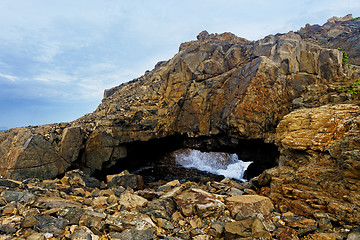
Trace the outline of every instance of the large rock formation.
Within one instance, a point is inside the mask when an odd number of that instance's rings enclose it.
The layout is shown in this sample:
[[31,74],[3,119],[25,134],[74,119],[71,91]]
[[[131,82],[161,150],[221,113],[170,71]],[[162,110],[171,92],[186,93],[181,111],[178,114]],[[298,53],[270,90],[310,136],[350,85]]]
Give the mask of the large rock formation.
[[278,126],[276,134],[276,142],[280,147],[281,154],[279,161],[280,167],[266,170],[259,179],[271,179],[269,197],[280,205],[285,205],[294,213],[320,219],[325,218],[345,224],[360,224],[360,191],[360,109],[359,105],[343,104],[328,105],[317,108],[297,110],[285,116]]
[[[142,77],[105,91],[104,98],[98,108],[92,113],[70,123],[37,126],[14,129],[0,133],[0,174],[5,177],[23,179],[28,177],[51,178],[60,174],[70,167],[77,167],[89,173],[113,166],[133,152],[139,151],[136,144],[147,141],[172,137],[179,137],[177,144],[189,147],[203,146],[197,140],[214,139],[222,146],[239,147],[241,139],[256,139],[273,143],[275,130],[282,118],[296,107],[315,107],[330,103],[334,103],[351,100],[351,96],[341,93],[339,88],[348,86],[358,75],[358,67],[354,65],[350,67],[342,64],[343,53],[336,48],[347,49],[341,45],[343,38],[348,38],[347,44],[357,47],[360,21],[330,21],[323,26],[307,26],[296,33],[292,32],[268,36],[255,42],[240,38],[230,33],[210,34],[203,30],[198,36],[198,40],[181,44],[179,51],[173,58],[165,62],[159,62],[152,71],[147,71]],[[350,63],[357,63],[357,50],[349,49]],[[211,140],[208,147],[212,147]]]

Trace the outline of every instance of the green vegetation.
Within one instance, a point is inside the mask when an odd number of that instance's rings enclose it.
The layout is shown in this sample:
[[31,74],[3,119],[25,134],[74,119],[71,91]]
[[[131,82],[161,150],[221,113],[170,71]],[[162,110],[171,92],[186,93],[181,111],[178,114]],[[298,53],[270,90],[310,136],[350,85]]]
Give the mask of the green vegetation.
[[343,53],[342,65],[345,66],[347,63],[348,65],[348,57],[346,52],[341,50],[340,48],[336,48]]
[[[341,91],[344,92],[349,93],[353,98],[356,95],[360,94],[360,79],[356,79],[358,80],[354,80],[356,81],[349,86],[351,87],[346,88],[342,88]],[[354,99],[358,99],[358,95],[357,97]]]
[[345,51],[341,51],[343,54],[342,64],[343,66],[347,64],[348,64],[348,57],[346,52]]
[[353,18],[352,21],[359,20],[360,20],[360,17],[355,17],[357,18]]

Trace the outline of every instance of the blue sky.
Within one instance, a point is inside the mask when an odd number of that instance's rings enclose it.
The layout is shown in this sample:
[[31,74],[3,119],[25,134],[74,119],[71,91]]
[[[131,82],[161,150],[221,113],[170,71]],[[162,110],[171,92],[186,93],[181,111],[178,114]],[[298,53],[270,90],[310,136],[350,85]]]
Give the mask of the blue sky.
[[71,121],[93,111],[101,101],[104,89],[112,87],[140,76],[147,70],[151,70],[158,61],[167,60],[177,53],[180,43],[196,39],[197,34],[203,30],[213,33],[220,33],[228,31],[250,40],[260,39],[269,34],[282,33],[299,29],[307,23],[314,24],[324,24],[328,18],[352,13],[355,17],[360,16],[360,0],[348,0],[290,1],[286,0],[270,1],[266,0],[254,1],[232,0],[217,1],[213,0],[159,0],[155,1],[135,0],[128,1],[112,0],[0,0],[0,129],[22,126]]

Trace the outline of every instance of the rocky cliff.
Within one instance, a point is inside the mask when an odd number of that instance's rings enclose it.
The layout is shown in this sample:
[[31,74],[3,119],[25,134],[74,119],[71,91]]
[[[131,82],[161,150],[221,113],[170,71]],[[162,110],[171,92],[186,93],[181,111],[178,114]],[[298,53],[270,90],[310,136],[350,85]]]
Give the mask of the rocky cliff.
[[[279,166],[261,175],[259,189],[276,202],[298,210],[299,214],[314,215],[313,209],[317,209],[322,213],[330,213],[332,218],[343,223],[359,224],[359,162],[359,103],[355,95],[344,92],[359,76],[359,42],[360,20],[335,21],[335,19],[322,26],[308,25],[297,32],[271,35],[257,41],[249,41],[229,33],[211,34],[204,31],[198,35],[197,40],[181,44],[178,53],[168,61],[158,63],[155,68],[137,79],[105,91],[103,101],[94,112],[70,123],[66,123],[13,129],[0,133],[0,174],[4,177],[16,179],[35,177],[44,179],[56,177],[71,168],[79,168],[90,174],[115,165],[127,164],[130,155],[145,150],[139,147],[150,143],[165,152],[164,146],[171,148],[185,146],[195,148],[217,149],[230,147],[235,151],[243,146],[244,141],[251,140],[276,145],[280,148]],[[347,52],[350,65],[343,63],[344,54],[343,50]],[[255,164],[261,164],[261,160],[255,160]]]

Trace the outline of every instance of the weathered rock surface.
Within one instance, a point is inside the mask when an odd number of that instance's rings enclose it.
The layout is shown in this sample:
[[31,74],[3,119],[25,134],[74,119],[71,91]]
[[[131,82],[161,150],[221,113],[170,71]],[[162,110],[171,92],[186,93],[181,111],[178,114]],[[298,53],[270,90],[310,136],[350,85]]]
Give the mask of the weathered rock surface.
[[233,218],[237,220],[241,220],[246,218],[258,216],[256,215],[260,214],[266,216],[270,215],[271,212],[273,208],[274,208],[272,203],[269,198],[261,196],[255,195],[240,195],[238,196],[234,196],[227,198],[226,203],[227,207],[230,211]]
[[263,175],[271,176],[269,197],[279,204],[284,204],[295,213],[304,216],[310,216],[320,219],[327,219],[344,224],[360,224],[359,212],[360,202],[360,124],[360,107],[356,105],[342,104],[340,105],[328,105],[317,108],[297,110],[284,117],[277,128],[276,141],[280,147],[281,153],[279,161],[280,167],[267,170]]

